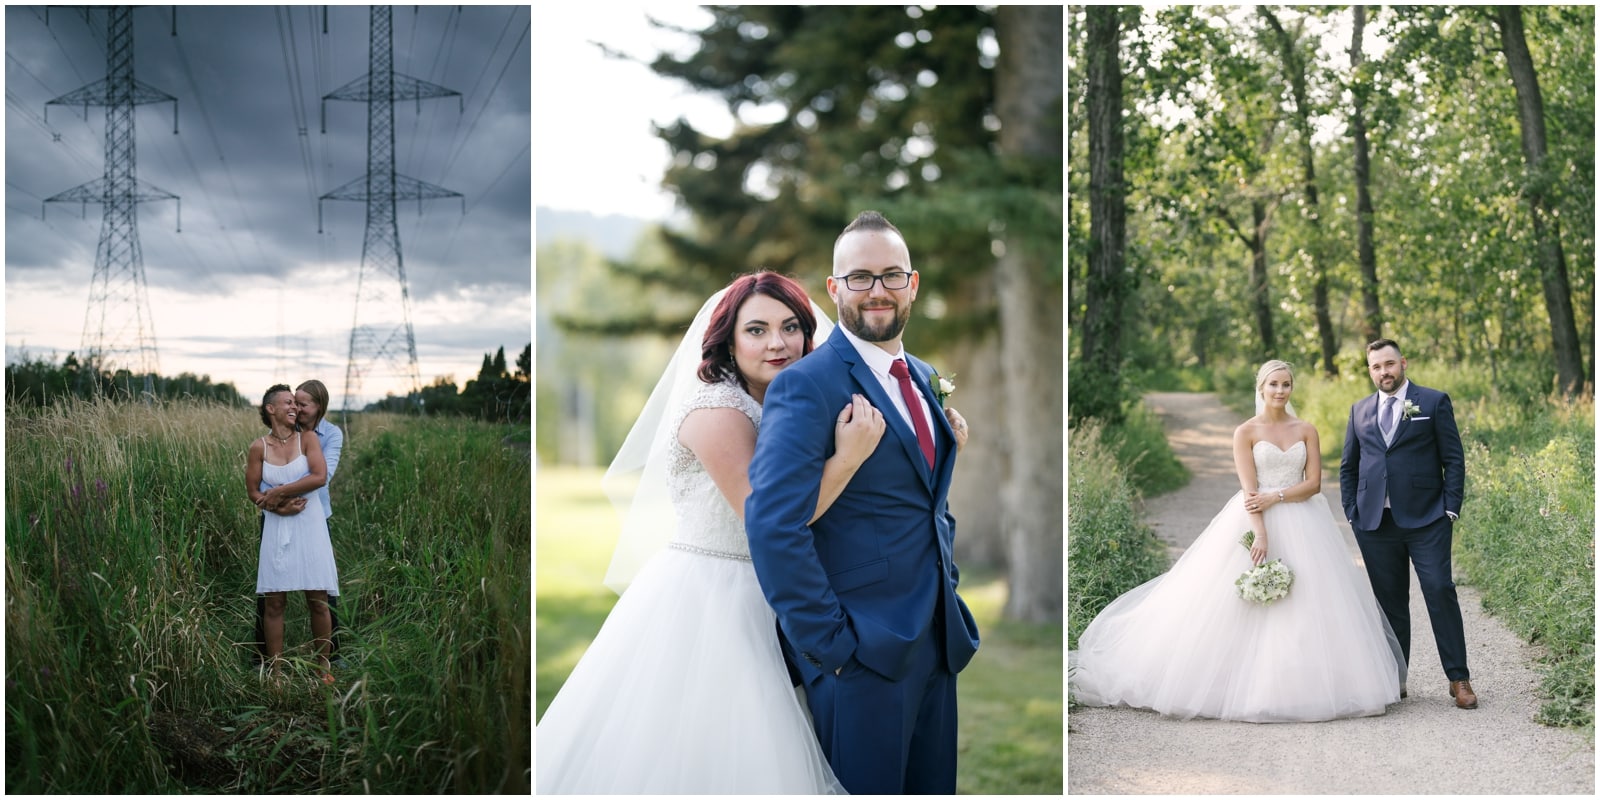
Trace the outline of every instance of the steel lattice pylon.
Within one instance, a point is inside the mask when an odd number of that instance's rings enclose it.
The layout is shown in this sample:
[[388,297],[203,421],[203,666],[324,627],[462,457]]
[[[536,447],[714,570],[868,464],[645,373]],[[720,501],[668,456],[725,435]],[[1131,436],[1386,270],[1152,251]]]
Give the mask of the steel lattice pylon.
[[45,202],[101,203],[104,210],[81,345],[87,363],[100,371],[123,368],[144,376],[146,392],[152,389],[151,377],[160,371],[155,333],[150,311],[137,224],[137,203],[150,200],[177,199],[175,195],[136,179],[135,108],[139,104],[172,101],[176,98],[134,80],[132,6],[108,7],[107,77],[46,103],[50,105],[106,106],[103,177],[48,198]]
[[376,5],[370,9],[369,73],[322,98],[326,100],[365,101],[368,105],[368,159],[366,175],[322,196],[321,200],[365,200],[368,207],[354,319],[351,330],[343,406],[346,414],[368,375],[401,376],[407,381],[411,398],[417,398],[421,385],[409,298],[396,217],[396,200],[463,196],[461,194],[395,173],[393,104],[398,101],[460,95],[455,91],[393,72],[391,8]]

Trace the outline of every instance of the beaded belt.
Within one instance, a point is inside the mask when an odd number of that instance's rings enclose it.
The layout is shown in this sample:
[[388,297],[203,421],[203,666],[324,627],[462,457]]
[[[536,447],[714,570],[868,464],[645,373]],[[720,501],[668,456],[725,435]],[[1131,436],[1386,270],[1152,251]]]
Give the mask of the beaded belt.
[[747,555],[736,554],[703,548],[680,542],[671,542],[667,547],[695,554],[747,562],[751,561],[751,557]]

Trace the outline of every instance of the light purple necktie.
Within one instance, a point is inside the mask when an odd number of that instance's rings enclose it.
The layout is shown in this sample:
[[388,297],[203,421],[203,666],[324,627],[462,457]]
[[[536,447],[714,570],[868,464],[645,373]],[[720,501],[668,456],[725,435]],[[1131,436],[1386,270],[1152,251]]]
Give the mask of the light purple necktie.
[[1398,398],[1397,396],[1391,396],[1386,399],[1384,408],[1380,417],[1380,427],[1386,440],[1390,437],[1395,425],[1393,410]]

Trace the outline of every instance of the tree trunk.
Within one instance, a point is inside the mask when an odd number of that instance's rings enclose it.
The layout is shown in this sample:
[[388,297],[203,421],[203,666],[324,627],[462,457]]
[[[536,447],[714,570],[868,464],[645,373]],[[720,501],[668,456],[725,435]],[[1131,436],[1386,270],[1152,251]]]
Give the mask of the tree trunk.
[[[943,348],[948,363],[934,364],[943,373],[953,373],[958,389],[949,399],[949,405],[963,413],[974,433],[956,461],[948,504],[958,523],[954,557],[960,566],[979,564],[1002,568],[1006,564],[1007,548],[1002,526],[1002,500],[995,488],[1008,480],[1010,465],[1009,429],[1002,421],[1007,415],[1004,400],[1006,382],[1001,363],[1000,335],[993,329]],[[991,272],[972,289],[950,299],[954,316],[979,308],[993,308],[996,301]]]
[[[1004,403],[1010,461],[1009,479],[1003,485],[1002,519],[1009,549],[1006,618],[1031,622],[1062,622],[1063,608],[1063,380],[1056,366],[1063,363],[1061,270],[1033,253],[1027,243],[1010,237],[1026,234],[1008,225],[1006,248],[996,268],[1001,328],[1001,353],[1006,381]],[[995,71],[996,113],[1002,124],[998,145],[1002,158],[1024,160],[1060,171],[1063,153],[1063,19],[1061,6],[1001,6],[996,13],[996,33],[1001,52]],[[1108,70],[1116,77],[1109,85],[1113,91],[1097,105],[1091,96],[1091,115],[1111,109],[1109,124],[1117,143],[1104,155],[1116,168],[1110,181],[1097,183],[1114,195],[1114,231],[1102,226],[1096,210],[1092,224],[1111,257],[1094,271],[1114,273],[1121,285],[1123,226],[1120,71],[1117,61],[1117,8],[1110,8],[1109,25],[1091,8],[1091,37],[1109,32],[1109,57],[1098,51],[1090,71]],[[1120,361],[1120,348],[1105,343],[1115,341],[1115,325],[1097,353],[1115,371]]]
[[1295,50],[1294,41],[1273,13],[1265,7],[1258,7],[1258,12],[1272,29],[1278,41],[1283,66],[1295,103],[1294,122],[1299,134],[1299,152],[1303,178],[1303,192],[1309,212],[1308,220],[1311,232],[1310,262],[1312,275],[1314,312],[1322,352],[1323,374],[1335,378],[1339,372],[1334,359],[1338,346],[1329,308],[1329,294],[1323,254],[1323,235],[1320,219],[1319,197],[1316,184],[1310,115],[1304,63]]
[[[1123,303],[1129,287],[1125,274],[1125,234],[1126,206],[1123,180],[1122,75],[1119,52],[1119,7],[1093,5],[1086,10],[1087,24],[1086,59],[1087,63],[1090,167],[1090,211],[1091,225],[1082,356],[1088,370],[1107,381],[1115,382],[1120,374]],[[1010,11],[997,11],[997,36],[1004,21],[1025,25],[1033,13],[1020,7]],[[1023,95],[1029,87],[1007,83],[1007,91]],[[1000,92],[1001,70],[996,66],[997,106],[1005,92]],[[1024,31],[1011,31],[1005,35],[1025,40]],[[1002,140],[1005,136],[1006,119],[1002,116]],[[1052,84],[1059,95],[1061,80]]]
[[1365,22],[1365,7],[1357,4],[1353,9],[1353,27],[1351,52],[1353,105],[1351,117],[1358,218],[1358,256],[1360,268],[1363,309],[1362,333],[1364,345],[1383,337],[1383,320],[1378,291],[1373,223],[1374,215],[1370,191],[1371,170],[1370,151],[1364,114],[1366,94],[1371,85],[1362,72],[1362,44]]
[[1523,193],[1530,207],[1546,306],[1550,320],[1559,388],[1568,397],[1579,395],[1584,389],[1585,375],[1572,306],[1569,280],[1560,238],[1559,223],[1552,212],[1547,190],[1554,178],[1544,164],[1547,149],[1542,97],[1524,33],[1521,6],[1499,6],[1495,12],[1511,78],[1516,90],[1522,147],[1526,161],[1527,177]]
[[1268,218],[1265,200],[1256,199],[1251,202],[1254,230],[1248,241],[1252,255],[1252,264],[1250,280],[1250,293],[1262,346],[1263,358],[1268,359],[1277,357],[1272,320],[1272,307],[1269,294],[1266,249],[1266,231]]

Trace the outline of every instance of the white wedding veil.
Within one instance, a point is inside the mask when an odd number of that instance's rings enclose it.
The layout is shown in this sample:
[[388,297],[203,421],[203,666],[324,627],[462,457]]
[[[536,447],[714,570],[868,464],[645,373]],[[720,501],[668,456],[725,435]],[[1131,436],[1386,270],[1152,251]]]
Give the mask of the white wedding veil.
[[[724,287],[705,301],[679,344],[644,407],[602,479],[602,486],[624,522],[603,584],[621,595],[647,560],[666,546],[676,531],[676,517],[667,483],[669,447],[677,431],[668,429],[669,420],[701,385],[697,372],[702,360],[702,344],[713,312],[728,290]],[[817,321],[812,348],[820,346],[830,335],[834,325],[814,301],[810,304]]]

